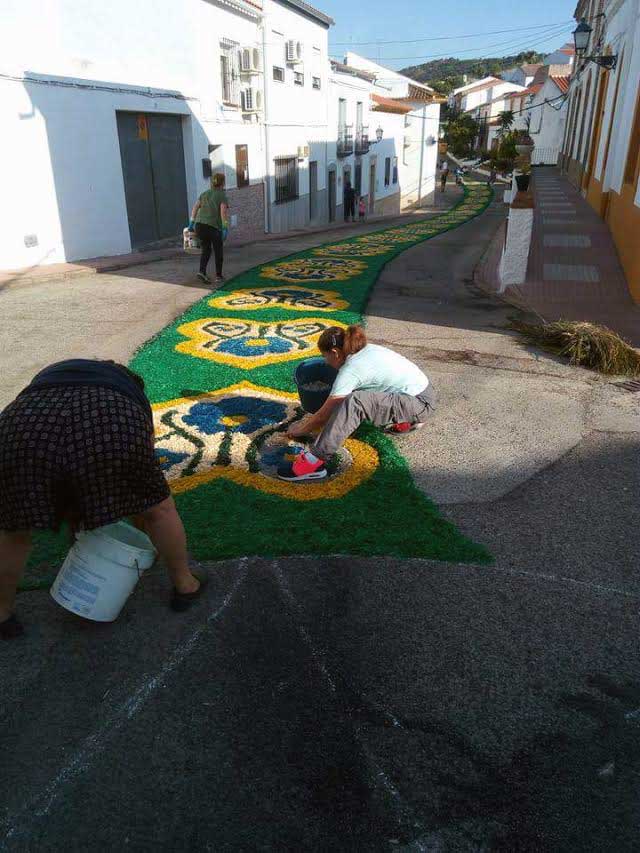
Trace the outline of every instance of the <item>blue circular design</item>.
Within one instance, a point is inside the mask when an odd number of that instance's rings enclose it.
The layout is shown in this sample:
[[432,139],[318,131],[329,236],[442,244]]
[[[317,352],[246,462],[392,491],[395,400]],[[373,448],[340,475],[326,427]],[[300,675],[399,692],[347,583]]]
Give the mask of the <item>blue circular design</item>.
[[217,348],[218,352],[226,353],[240,357],[262,356],[269,353],[280,354],[290,352],[294,346],[292,342],[279,338],[273,337],[265,338],[269,343],[255,346],[248,345],[245,338],[237,338],[222,342]]
[[[245,434],[250,434],[263,427],[284,421],[288,415],[286,405],[276,402],[253,397],[234,396],[210,402],[199,402],[193,405],[188,414],[183,417],[184,424],[198,428],[204,434],[211,435],[228,430]],[[223,417],[246,417],[245,421],[234,426],[229,425],[222,422]]]

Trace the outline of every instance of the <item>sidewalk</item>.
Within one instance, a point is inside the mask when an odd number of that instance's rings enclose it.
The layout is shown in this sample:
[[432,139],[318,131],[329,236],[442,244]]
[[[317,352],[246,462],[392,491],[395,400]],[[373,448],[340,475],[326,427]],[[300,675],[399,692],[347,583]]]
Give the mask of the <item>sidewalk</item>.
[[[111,272],[152,262],[184,257],[181,239],[176,237],[175,241],[164,241],[162,246],[118,255],[84,259],[69,263],[47,264],[12,270],[0,270],[0,289],[20,283],[30,283],[53,279],[67,278],[72,276]],[[457,193],[453,199],[449,193],[444,196],[437,190],[431,204],[405,211],[398,215],[389,215],[367,216],[365,223],[347,223],[343,221],[293,230],[283,233],[265,234],[258,239],[236,242],[231,241],[226,249],[233,249],[325,233],[344,232],[344,237],[349,237],[354,229],[361,229],[373,225],[388,227],[409,222],[414,219],[448,208],[457,201]]]
[[[635,346],[640,346],[640,308],[631,298],[623,271],[608,227],[580,194],[560,173],[557,168],[535,168],[531,186],[535,201],[533,232],[525,284],[507,287],[502,297],[537,313],[547,320],[580,320],[600,323],[616,331]],[[504,235],[501,231],[487,253],[478,271],[478,277],[494,290],[498,281],[497,272]]]

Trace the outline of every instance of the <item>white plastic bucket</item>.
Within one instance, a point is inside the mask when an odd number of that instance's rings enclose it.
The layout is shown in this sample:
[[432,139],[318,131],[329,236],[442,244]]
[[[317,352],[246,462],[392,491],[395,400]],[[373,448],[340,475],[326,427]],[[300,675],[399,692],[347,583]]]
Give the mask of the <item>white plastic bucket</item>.
[[101,622],[110,622],[116,619],[142,573],[154,563],[156,553],[150,540],[144,533],[124,522],[118,522],[95,530],[78,534],[77,540],[70,550],[49,592],[55,601],[66,609],[85,618]]

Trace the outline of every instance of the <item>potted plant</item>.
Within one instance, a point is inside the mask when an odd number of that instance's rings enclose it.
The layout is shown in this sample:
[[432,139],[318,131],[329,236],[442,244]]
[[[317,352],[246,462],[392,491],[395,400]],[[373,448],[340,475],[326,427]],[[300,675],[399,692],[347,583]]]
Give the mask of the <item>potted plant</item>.
[[515,148],[518,154],[522,155],[526,155],[531,153],[535,145],[534,141],[526,130],[520,130],[515,132]]
[[517,185],[518,191],[526,192],[528,190],[530,181],[530,175],[531,167],[527,162],[520,167],[520,173],[516,175],[515,179]]

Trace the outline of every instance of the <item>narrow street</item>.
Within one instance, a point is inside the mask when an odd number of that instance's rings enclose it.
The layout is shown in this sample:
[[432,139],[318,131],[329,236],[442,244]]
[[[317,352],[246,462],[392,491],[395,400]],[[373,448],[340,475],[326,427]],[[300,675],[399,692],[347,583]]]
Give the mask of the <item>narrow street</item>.
[[[146,574],[117,623],[84,624],[53,604],[46,592],[23,593],[18,603],[29,634],[1,650],[0,677],[4,688],[0,712],[5,733],[0,828],[6,851],[146,850],[543,851],[637,849],[638,814],[634,788],[639,770],[640,675],[637,656],[640,538],[637,524],[639,399],[610,381],[524,347],[506,327],[515,309],[484,294],[473,284],[475,270],[505,214],[496,200],[481,217],[405,252],[383,270],[367,309],[369,337],[408,356],[429,374],[439,394],[439,409],[428,427],[403,439],[401,449],[417,483],[462,531],[488,547],[496,559],[491,566],[455,565],[427,560],[336,556],[214,562],[207,600],[180,617],[166,610],[168,583],[160,569]],[[193,285],[193,259],[159,262],[119,272],[11,288],[0,294],[4,318],[10,318],[11,344],[2,351],[1,407],[41,365],[65,354],[128,359],[139,345],[207,292]],[[323,241],[320,234],[229,252],[228,275]]]

